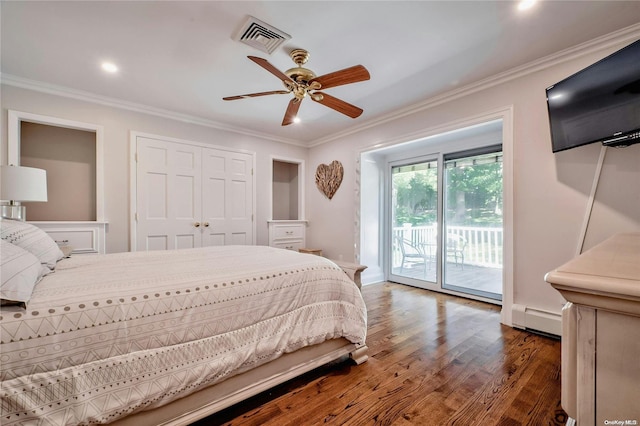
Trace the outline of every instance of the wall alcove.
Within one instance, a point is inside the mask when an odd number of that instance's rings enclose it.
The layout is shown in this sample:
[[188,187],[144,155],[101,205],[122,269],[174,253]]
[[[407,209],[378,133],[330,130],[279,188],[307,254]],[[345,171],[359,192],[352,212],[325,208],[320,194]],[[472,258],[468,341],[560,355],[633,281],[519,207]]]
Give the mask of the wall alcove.
[[106,223],[104,215],[103,146],[103,127],[97,125],[18,111],[8,111],[8,164],[39,168],[47,170],[47,181],[48,199],[47,203],[24,203],[27,207],[27,220],[46,231],[61,246],[70,246],[74,253],[105,253]]
[[271,218],[268,222],[269,232],[269,246],[283,248],[291,250],[297,250],[306,246],[306,223],[304,211],[304,160],[272,157],[271,166],[271,193],[270,197],[271,207]]

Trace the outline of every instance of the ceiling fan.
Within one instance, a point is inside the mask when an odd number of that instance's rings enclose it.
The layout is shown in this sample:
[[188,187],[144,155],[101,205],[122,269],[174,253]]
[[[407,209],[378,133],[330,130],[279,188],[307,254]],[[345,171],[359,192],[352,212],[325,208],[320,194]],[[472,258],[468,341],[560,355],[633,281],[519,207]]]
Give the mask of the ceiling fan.
[[222,98],[227,101],[268,95],[293,93],[294,97],[290,100],[282,122],[282,127],[294,122],[302,100],[308,95],[312,100],[352,118],[357,118],[363,113],[362,109],[318,90],[363,81],[370,79],[370,74],[364,66],[357,65],[317,77],[313,71],[302,67],[309,60],[309,53],[303,49],[295,49],[290,52],[290,57],[297,66],[286,71],[282,72],[276,68],[266,60],[258,57],[248,56],[248,58],[280,79],[285,86],[286,90],[279,90],[226,97]]

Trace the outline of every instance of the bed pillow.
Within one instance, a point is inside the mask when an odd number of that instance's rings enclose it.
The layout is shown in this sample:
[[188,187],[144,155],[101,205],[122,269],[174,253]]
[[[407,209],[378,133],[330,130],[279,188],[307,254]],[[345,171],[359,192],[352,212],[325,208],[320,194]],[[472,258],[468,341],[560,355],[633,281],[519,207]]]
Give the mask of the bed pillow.
[[28,302],[35,286],[42,276],[43,269],[49,270],[42,265],[37,257],[31,253],[19,247],[9,243],[4,240],[0,240],[0,269],[1,278],[0,297],[4,305],[7,302],[20,302],[24,303]]
[[64,257],[63,253],[53,239],[41,229],[31,224],[21,221],[6,219],[0,220],[0,238],[10,243],[22,248],[36,256],[41,263],[54,270],[56,262]]

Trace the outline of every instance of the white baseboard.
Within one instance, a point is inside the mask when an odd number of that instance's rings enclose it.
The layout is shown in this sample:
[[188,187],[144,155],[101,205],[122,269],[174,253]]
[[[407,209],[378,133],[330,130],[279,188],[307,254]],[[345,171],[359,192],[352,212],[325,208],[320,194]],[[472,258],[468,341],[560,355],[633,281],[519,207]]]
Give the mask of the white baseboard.
[[383,272],[380,268],[375,268],[375,267],[366,270],[362,272],[361,277],[362,285],[365,285],[377,283],[385,281],[385,276]]
[[513,304],[512,309],[512,323],[513,327],[538,331],[554,335],[561,336],[562,332],[562,317],[560,313],[555,313],[532,308],[525,305]]

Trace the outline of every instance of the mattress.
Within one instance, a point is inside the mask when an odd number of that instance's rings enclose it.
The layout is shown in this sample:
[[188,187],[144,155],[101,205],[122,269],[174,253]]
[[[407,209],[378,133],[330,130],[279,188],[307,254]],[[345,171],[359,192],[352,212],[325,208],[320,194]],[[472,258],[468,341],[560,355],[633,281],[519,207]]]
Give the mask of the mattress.
[[366,335],[366,308],[356,285],[331,261],[317,256],[261,246],[228,246],[197,249],[78,256],[59,262],[54,273],[47,275],[37,284],[27,308],[3,307],[0,316],[0,412],[3,425],[41,424],[48,425],[106,423],[135,412],[157,407],[303,347],[342,337],[354,343],[364,343]]

